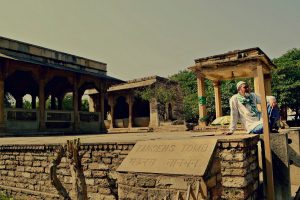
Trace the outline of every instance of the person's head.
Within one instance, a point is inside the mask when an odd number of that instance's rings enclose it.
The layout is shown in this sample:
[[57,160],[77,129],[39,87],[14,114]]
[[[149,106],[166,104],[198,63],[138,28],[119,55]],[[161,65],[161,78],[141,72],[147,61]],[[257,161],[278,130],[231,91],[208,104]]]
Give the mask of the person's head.
[[273,96],[267,96],[266,98],[268,103],[269,103],[270,106],[275,107],[277,105],[277,101],[275,97]]
[[244,94],[249,93],[250,89],[249,90],[249,86],[246,82],[242,81],[239,81],[237,84],[237,89],[238,93],[242,94],[240,95],[246,95]]

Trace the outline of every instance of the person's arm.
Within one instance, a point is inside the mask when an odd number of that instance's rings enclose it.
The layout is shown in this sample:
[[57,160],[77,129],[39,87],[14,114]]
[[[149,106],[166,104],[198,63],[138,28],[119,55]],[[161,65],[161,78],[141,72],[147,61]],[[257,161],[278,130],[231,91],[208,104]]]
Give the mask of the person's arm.
[[229,132],[232,133],[236,130],[236,128],[239,116],[238,111],[237,103],[234,98],[231,98],[230,101],[230,110],[231,108],[230,115],[230,121]]

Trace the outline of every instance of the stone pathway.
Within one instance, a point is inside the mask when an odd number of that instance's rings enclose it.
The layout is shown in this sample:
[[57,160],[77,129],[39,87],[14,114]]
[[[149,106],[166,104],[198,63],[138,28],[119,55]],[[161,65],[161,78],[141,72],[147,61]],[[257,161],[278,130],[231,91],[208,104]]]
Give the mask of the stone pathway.
[[28,144],[59,144],[64,143],[68,140],[78,138],[80,138],[82,143],[101,143],[106,142],[104,143],[112,142],[117,143],[115,142],[121,143],[132,142],[144,140],[163,139],[169,139],[167,140],[178,139],[190,138],[201,137],[210,138],[227,139],[231,139],[245,137],[252,137],[248,134],[238,133],[228,136],[222,135],[222,132],[189,132],[185,131],[183,132],[163,132],[155,133],[157,132],[143,133],[134,133],[112,134],[86,135],[62,136],[51,136],[29,137],[12,137],[0,138],[0,145],[14,145],[19,144],[17,145]]

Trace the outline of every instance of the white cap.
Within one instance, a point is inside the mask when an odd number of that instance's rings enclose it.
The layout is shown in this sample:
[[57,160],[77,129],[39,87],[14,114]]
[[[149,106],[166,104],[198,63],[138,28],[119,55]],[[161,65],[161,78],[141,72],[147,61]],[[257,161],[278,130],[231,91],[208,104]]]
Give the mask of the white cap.
[[247,83],[243,81],[239,81],[236,86],[238,91],[239,89],[239,87],[243,84],[247,84]]

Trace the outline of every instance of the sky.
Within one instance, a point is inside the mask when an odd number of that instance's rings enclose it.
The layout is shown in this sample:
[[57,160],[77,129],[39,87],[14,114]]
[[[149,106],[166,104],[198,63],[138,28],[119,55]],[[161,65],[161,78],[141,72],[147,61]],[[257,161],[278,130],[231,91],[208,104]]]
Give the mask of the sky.
[[241,0],[125,0],[28,0],[24,1],[16,0],[0,0],[0,35],[9,38],[88,58],[107,63],[108,75],[125,80],[155,75],[167,77],[186,69],[194,63],[194,59],[209,56],[234,50],[255,47],[259,47],[271,58],[276,58],[292,48],[300,48],[300,1],[294,0],[253,0],[249,1]]

